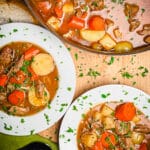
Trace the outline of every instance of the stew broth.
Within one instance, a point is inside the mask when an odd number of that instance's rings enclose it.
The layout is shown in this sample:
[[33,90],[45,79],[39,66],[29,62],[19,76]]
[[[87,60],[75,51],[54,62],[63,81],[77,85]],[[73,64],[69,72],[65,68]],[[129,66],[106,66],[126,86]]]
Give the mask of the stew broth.
[[133,0],[132,2],[128,0],[119,1],[103,0],[79,0],[75,1],[71,0],[55,0],[57,1],[49,0],[31,0],[33,4],[33,8],[38,12],[44,21],[47,26],[52,30],[54,30],[64,38],[99,51],[104,51],[102,50],[120,52],[125,52],[133,50],[133,48],[138,47],[142,45],[146,45],[150,43],[149,39],[150,35],[150,20],[148,16],[150,11],[148,7],[147,7],[150,3],[148,0],[143,1],[139,1]]
[[[8,44],[1,48],[0,53],[0,110],[4,111],[9,114],[20,116],[32,115],[44,109],[53,99],[56,93],[59,84],[58,79],[59,77],[57,67],[51,55],[47,53],[44,49],[32,43],[26,42],[13,42]],[[40,73],[44,72],[38,76],[38,69],[42,69]],[[53,68],[50,70],[49,72],[49,68]],[[7,58],[2,58],[5,56]],[[46,60],[43,59],[46,58]],[[38,63],[39,60],[39,65]]]

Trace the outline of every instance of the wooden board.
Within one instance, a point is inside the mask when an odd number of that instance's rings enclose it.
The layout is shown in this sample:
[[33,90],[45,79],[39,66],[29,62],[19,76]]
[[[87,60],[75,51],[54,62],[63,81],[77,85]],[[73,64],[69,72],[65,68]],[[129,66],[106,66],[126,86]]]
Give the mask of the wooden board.
[[[145,52],[134,55],[118,56],[107,56],[89,52],[72,47],[70,45],[66,44],[67,47],[74,61],[75,66],[76,70],[76,79],[77,77],[76,89],[74,97],[74,99],[76,98],[83,93],[88,90],[95,87],[108,84],[123,84],[135,87],[149,94],[150,94],[150,51]],[[46,130],[40,133],[39,134],[47,138],[52,138],[52,140],[57,142],[58,140],[58,132],[61,121],[61,120],[53,126]]]
[[[132,86],[142,90],[147,93],[150,94],[150,50],[146,52],[140,53],[135,55],[117,56],[110,56],[102,55],[95,53],[89,52],[75,48],[65,43],[68,49],[69,50],[74,62],[76,70],[76,79],[77,79],[75,95],[74,94],[74,99],[76,98],[83,93],[88,90],[95,87],[108,84],[123,84]],[[61,122],[61,120],[54,125],[46,130],[39,133],[42,136],[48,138],[52,137],[52,140],[58,142],[58,133]]]

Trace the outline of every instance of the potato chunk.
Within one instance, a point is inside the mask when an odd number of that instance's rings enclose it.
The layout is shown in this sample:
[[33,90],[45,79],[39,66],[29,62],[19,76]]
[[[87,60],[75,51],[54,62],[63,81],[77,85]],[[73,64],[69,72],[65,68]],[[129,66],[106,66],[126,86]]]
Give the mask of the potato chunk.
[[106,33],[102,39],[101,38],[100,43],[106,50],[110,50],[115,47],[116,43],[114,39],[108,34]]
[[114,114],[113,108],[112,110],[109,106],[105,105],[104,105],[101,107],[101,111],[100,111],[103,116],[112,116],[113,112]]
[[50,95],[47,89],[45,87],[44,92],[44,93],[42,97],[40,98],[36,97],[36,95],[35,88],[33,87],[31,87],[28,93],[28,97],[30,104],[32,104],[34,106],[43,106],[47,104],[50,98]]
[[102,114],[100,112],[96,111],[95,113],[94,111],[93,117],[94,121],[101,121],[102,119]]
[[101,39],[101,37],[102,39],[105,34],[105,31],[101,31],[91,30],[86,29],[88,30],[80,30],[80,34],[83,39],[90,42],[95,42]]
[[44,76],[42,75],[47,75],[53,71],[55,67],[54,62],[54,61],[51,55],[43,53],[41,53],[39,54],[34,57],[34,61],[31,63],[31,66],[34,71],[37,75]]
[[91,148],[97,140],[97,136],[96,133],[92,132],[86,132],[82,134],[81,137],[81,141],[84,145],[86,147]]
[[105,129],[111,129],[115,128],[115,122],[113,118],[111,117],[104,117],[102,122],[104,126]]
[[141,144],[143,141],[145,137],[143,133],[141,133],[133,132],[131,138],[132,138],[132,142],[135,144]]
[[60,26],[61,23],[59,19],[53,16],[51,16],[47,21],[47,23],[48,27],[52,28],[56,30],[58,30]]
[[64,4],[62,10],[63,8],[63,12],[66,13],[73,13],[74,11],[74,7],[72,2],[68,2]]

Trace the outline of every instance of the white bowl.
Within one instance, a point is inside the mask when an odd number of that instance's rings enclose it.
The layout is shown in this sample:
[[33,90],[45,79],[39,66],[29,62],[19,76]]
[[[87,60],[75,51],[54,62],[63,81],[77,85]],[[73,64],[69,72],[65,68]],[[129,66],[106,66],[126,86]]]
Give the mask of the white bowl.
[[72,101],[74,95],[76,79],[75,74],[75,70],[73,62],[69,52],[62,42],[47,30],[39,26],[31,24],[25,23],[12,23],[8,24],[2,25],[0,27],[0,47],[1,47],[11,42],[20,41],[30,42],[41,47],[51,54],[54,59],[55,62],[58,69],[59,79],[59,87],[55,96],[50,105],[51,107],[50,109],[47,107],[43,110],[40,112],[30,116],[20,117],[16,116],[12,116],[0,111],[0,132],[3,133],[11,135],[27,135],[34,134],[46,129],[51,126],[61,118],[64,114]]

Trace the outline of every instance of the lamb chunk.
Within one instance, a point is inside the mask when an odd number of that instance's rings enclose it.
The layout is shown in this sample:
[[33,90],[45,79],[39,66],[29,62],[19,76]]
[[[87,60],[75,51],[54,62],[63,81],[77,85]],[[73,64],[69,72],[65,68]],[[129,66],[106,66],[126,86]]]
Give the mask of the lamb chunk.
[[38,80],[36,82],[36,97],[41,98],[42,98],[44,94],[44,90],[45,86],[42,81]]
[[4,47],[0,52],[0,73],[1,75],[10,64],[14,59],[15,55],[15,51],[12,49],[8,47]]
[[117,134],[122,135],[126,134],[131,130],[131,126],[130,122],[123,122],[119,120],[116,120],[115,123],[115,127]]
[[133,4],[125,3],[125,7],[124,12],[127,17],[129,17],[129,19],[133,19],[133,16],[134,18],[137,14],[139,10],[139,6],[135,4]]
[[23,65],[24,60],[24,56],[23,54],[20,58],[10,70],[8,73],[8,76],[11,76],[11,74],[18,72]]
[[15,106],[11,106],[9,110],[7,111],[10,113],[21,116],[24,115],[29,112],[30,108],[29,110],[29,107],[23,107]]
[[2,103],[5,102],[7,99],[7,94],[3,92],[1,92],[0,95],[0,104],[4,104]]

